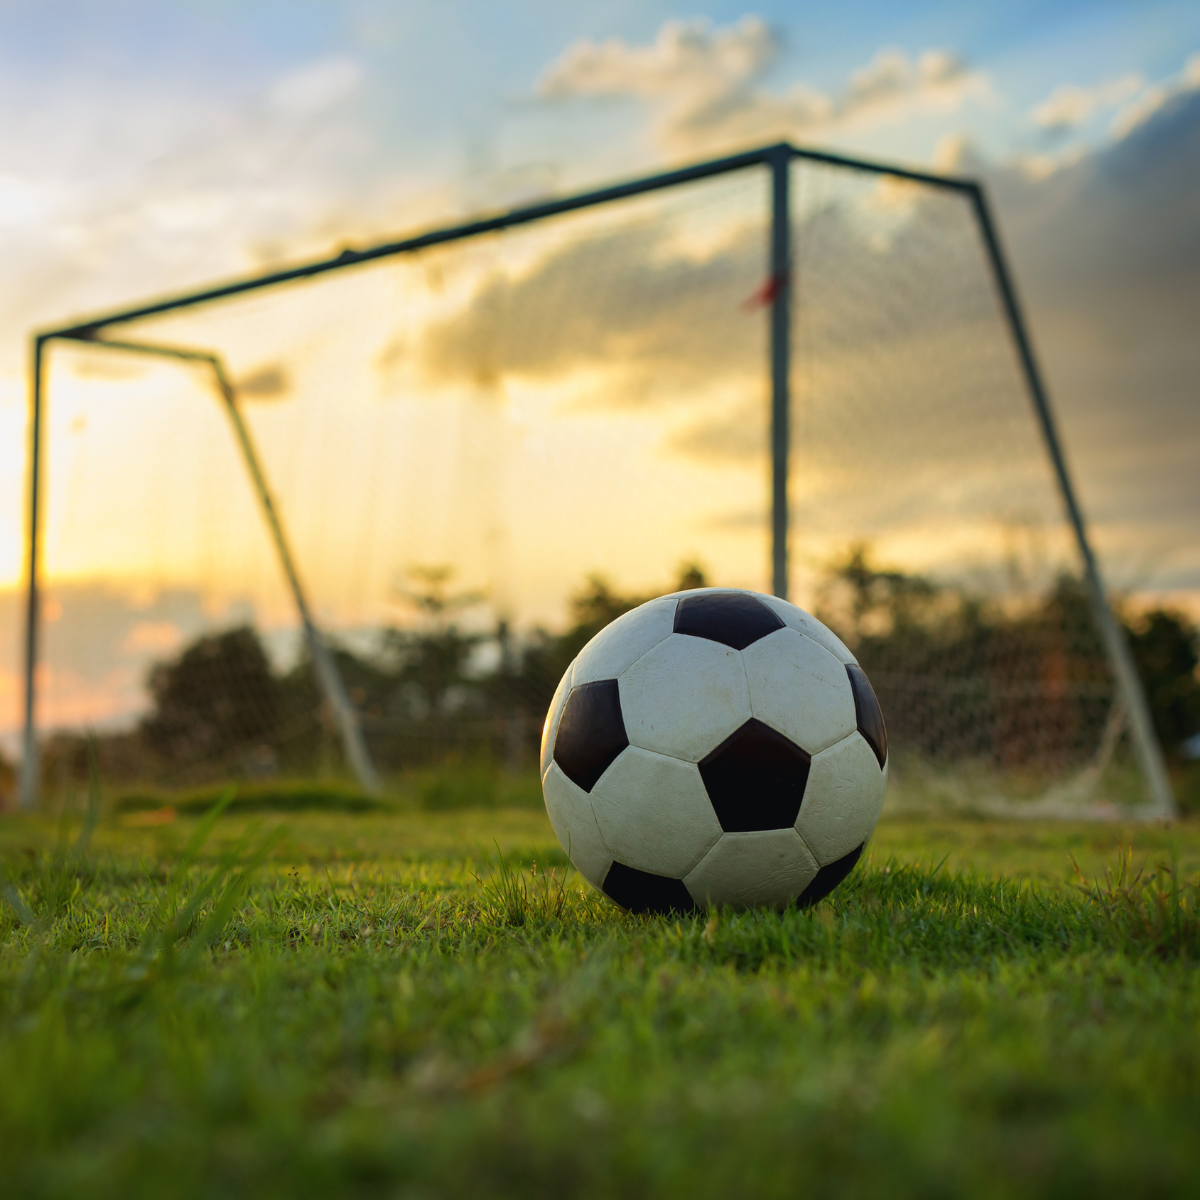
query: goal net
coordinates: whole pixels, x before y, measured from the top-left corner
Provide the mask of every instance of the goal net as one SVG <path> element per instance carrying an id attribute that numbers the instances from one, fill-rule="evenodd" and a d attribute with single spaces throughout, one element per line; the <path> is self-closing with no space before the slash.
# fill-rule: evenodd
<path id="1" fill-rule="evenodd" d="M 106 780 L 177 787 L 223 778 L 346 774 L 358 767 L 350 737 L 385 784 L 445 761 L 532 771 L 545 704 L 579 641 L 625 605 L 692 581 L 771 590 L 771 315 L 783 289 L 791 302 L 790 593 L 853 646 L 876 686 L 890 729 L 894 797 L 903 805 L 1136 799 L 1140 788 L 1122 741 L 1124 713 L 970 200 L 964 193 L 868 170 L 798 159 L 791 164 L 791 270 L 783 280 L 771 271 L 771 172 L 761 163 L 142 317 L 45 343 L 42 575 L 37 707 L 45 791 L 60 789 L 81 770 L 81 731 L 92 730 Z M 297 586 L 316 631 L 306 637 Z"/>

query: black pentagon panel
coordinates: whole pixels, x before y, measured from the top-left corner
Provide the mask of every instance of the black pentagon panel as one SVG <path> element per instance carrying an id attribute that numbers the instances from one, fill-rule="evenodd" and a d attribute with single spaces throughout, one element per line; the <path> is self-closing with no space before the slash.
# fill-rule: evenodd
<path id="1" fill-rule="evenodd" d="M 876 695 L 865 673 L 856 664 L 846 664 L 846 670 L 851 684 L 854 697 L 858 730 L 873 749 L 882 770 L 887 757 L 887 736 L 883 716 Z"/>
<path id="2" fill-rule="evenodd" d="M 782 619 L 753 595 L 736 592 L 717 592 L 683 597 L 678 603 L 674 619 L 674 632 L 715 641 L 739 651 L 784 626 Z"/>
<path id="3" fill-rule="evenodd" d="M 752 717 L 699 763 L 700 773 L 722 829 L 727 832 L 759 831 L 786 828 L 794 824 L 798 816 L 811 764 L 810 755 L 782 734 Z"/>
<path id="4" fill-rule="evenodd" d="M 850 873 L 860 858 L 864 848 L 865 843 L 832 863 L 822 867 L 796 902 L 799 908 L 809 908 L 828 896 Z"/>
<path id="5" fill-rule="evenodd" d="M 697 907 L 682 880 L 655 875 L 614 861 L 604 880 L 603 891 L 620 906 L 632 912 L 666 914 L 671 912 L 688 913 L 697 911 Z"/>
<path id="6" fill-rule="evenodd" d="M 568 777 L 586 792 L 590 792 L 608 767 L 628 744 L 620 706 L 618 680 L 610 679 L 583 684 L 572 689 L 565 704 L 556 734 L 553 758 Z"/>

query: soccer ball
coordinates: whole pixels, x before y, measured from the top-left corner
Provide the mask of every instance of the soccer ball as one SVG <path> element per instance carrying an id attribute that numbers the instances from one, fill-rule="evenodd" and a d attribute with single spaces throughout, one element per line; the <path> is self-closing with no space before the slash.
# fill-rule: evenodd
<path id="1" fill-rule="evenodd" d="M 540 764 L 545 802 L 554 831 L 580 873 L 619 905 L 636 912 L 690 911 L 710 905 L 783 907 L 812 904 L 830 893 L 852 870 L 877 823 L 887 779 L 887 738 L 882 714 L 869 681 L 846 646 L 822 623 L 784 600 L 744 590 L 706 588 L 657 598 L 620 617 L 593 638 L 567 669 L 551 703 L 543 734 Z"/>

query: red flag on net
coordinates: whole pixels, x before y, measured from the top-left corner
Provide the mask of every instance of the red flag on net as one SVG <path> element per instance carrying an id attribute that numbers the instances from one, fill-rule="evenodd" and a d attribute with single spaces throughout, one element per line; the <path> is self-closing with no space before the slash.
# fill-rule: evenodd
<path id="1" fill-rule="evenodd" d="M 770 277 L 749 297 L 742 304 L 743 311 L 753 312 L 773 304 L 782 287 L 786 286 L 789 281 L 789 273 L 785 272 Z"/>

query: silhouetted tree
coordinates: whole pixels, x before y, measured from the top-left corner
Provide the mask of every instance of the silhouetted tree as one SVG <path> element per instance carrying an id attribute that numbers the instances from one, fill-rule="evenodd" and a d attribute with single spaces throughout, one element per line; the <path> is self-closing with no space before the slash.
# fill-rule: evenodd
<path id="1" fill-rule="evenodd" d="M 448 566 L 410 568 L 408 574 L 414 585 L 397 593 L 424 616 L 424 627 L 413 629 L 392 628 L 384 632 L 382 644 L 383 657 L 412 716 L 438 720 L 451 716 L 451 699 L 457 694 L 460 700 L 478 682 L 468 678 L 468 665 L 478 646 L 487 639 L 483 634 L 462 632 L 451 618 L 454 613 L 474 607 L 485 597 L 479 592 L 449 592 L 449 584 L 454 572 Z"/>
<path id="2" fill-rule="evenodd" d="M 1064 574 L 1043 598 L 1015 606 L 913 573 L 876 566 L 865 545 L 855 545 L 831 567 L 817 613 L 849 642 L 873 681 L 894 740 L 930 756 L 977 757 L 1011 767 L 1061 767 L 1090 757 L 1114 697 L 1113 683 L 1082 581 Z M 477 593 L 450 591 L 451 571 L 441 567 L 413 570 L 403 598 L 422 616 L 417 628 L 385 630 L 371 652 L 331 646 L 345 689 L 360 712 L 377 762 L 391 768 L 456 752 L 475 754 L 519 727 L 531 741 L 566 666 L 597 632 L 652 596 L 621 592 L 600 575 L 590 576 L 569 603 L 570 626 L 559 635 L 541 629 L 519 637 L 501 620 L 492 634 L 462 631 L 454 616 L 482 599 Z M 272 746 L 285 770 L 307 772 L 336 752 L 336 729 L 323 713 L 323 698 L 306 654 L 283 676 L 276 676 L 253 629 L 244 627 L 201 638 L 148 676 L 153 708 L 136 732 L 96 736 L 104 778 L 145 778 L 163 761 L 228 770 L 229 759 L 261 745 Z M 1157 609 L 1125 622 L 1160 736 L 1169 754 L 1200 727 L 1200 634 L 1183 614 Z M 77 784 L 86 778 L 86 742 L 79 734 L 62 733 L 46 747 L 47 778 Z M 681 564 L 671 591 L 707 586 L 704 570 L 694 562 Z M 483 643 L 496 650 L 494 665 L 481 670 Z M 12 784 L 0 760 L 0 801 Z"/>
<path id="3" fill-rule="evenodd" d="M 279 690 L 268 660 L 253 629 L 245 626 L 198 639 L 172 662 L 157 665 L 151 670 L 148 683 L 154 710 L 142 721 L 141 732 L 149 747 L 164 758 L 180 760 L 217 759 L 244 748 L 269 741 L 278 726 Z"/>
<path id="4" fill-rule="evenodd" d="M 1200 636 L 1195 626 L 1184 614 L 1156 608 L 1144 614 L 1132 623 L 1129 633 L 1131 648 L 1143 682 L 1157 731 L 1165 751 L 1172 753 L 1178 750 L 1180 743 L 1200 730 L 1200 683 L 1196 673 L 1200 658 Z"/>
<path id="5" fill-rule="evenodd" d="M 1113 683 L 1081 580 L 1062 575 L 1045 599 L 1014 608 L 998 598 L 969 594 L 963 587 L 938 583 L 924 576 L 874 566 L 866 546 L 857 545 L 831 567 L 818 614 L 846 637 L 872 680 L 897 744 L 907 744 L 931 756 L 985 758 L 1007 767 L 1032 766 L 1059 768 L 1088 757 L 1114 697 Z"/>

